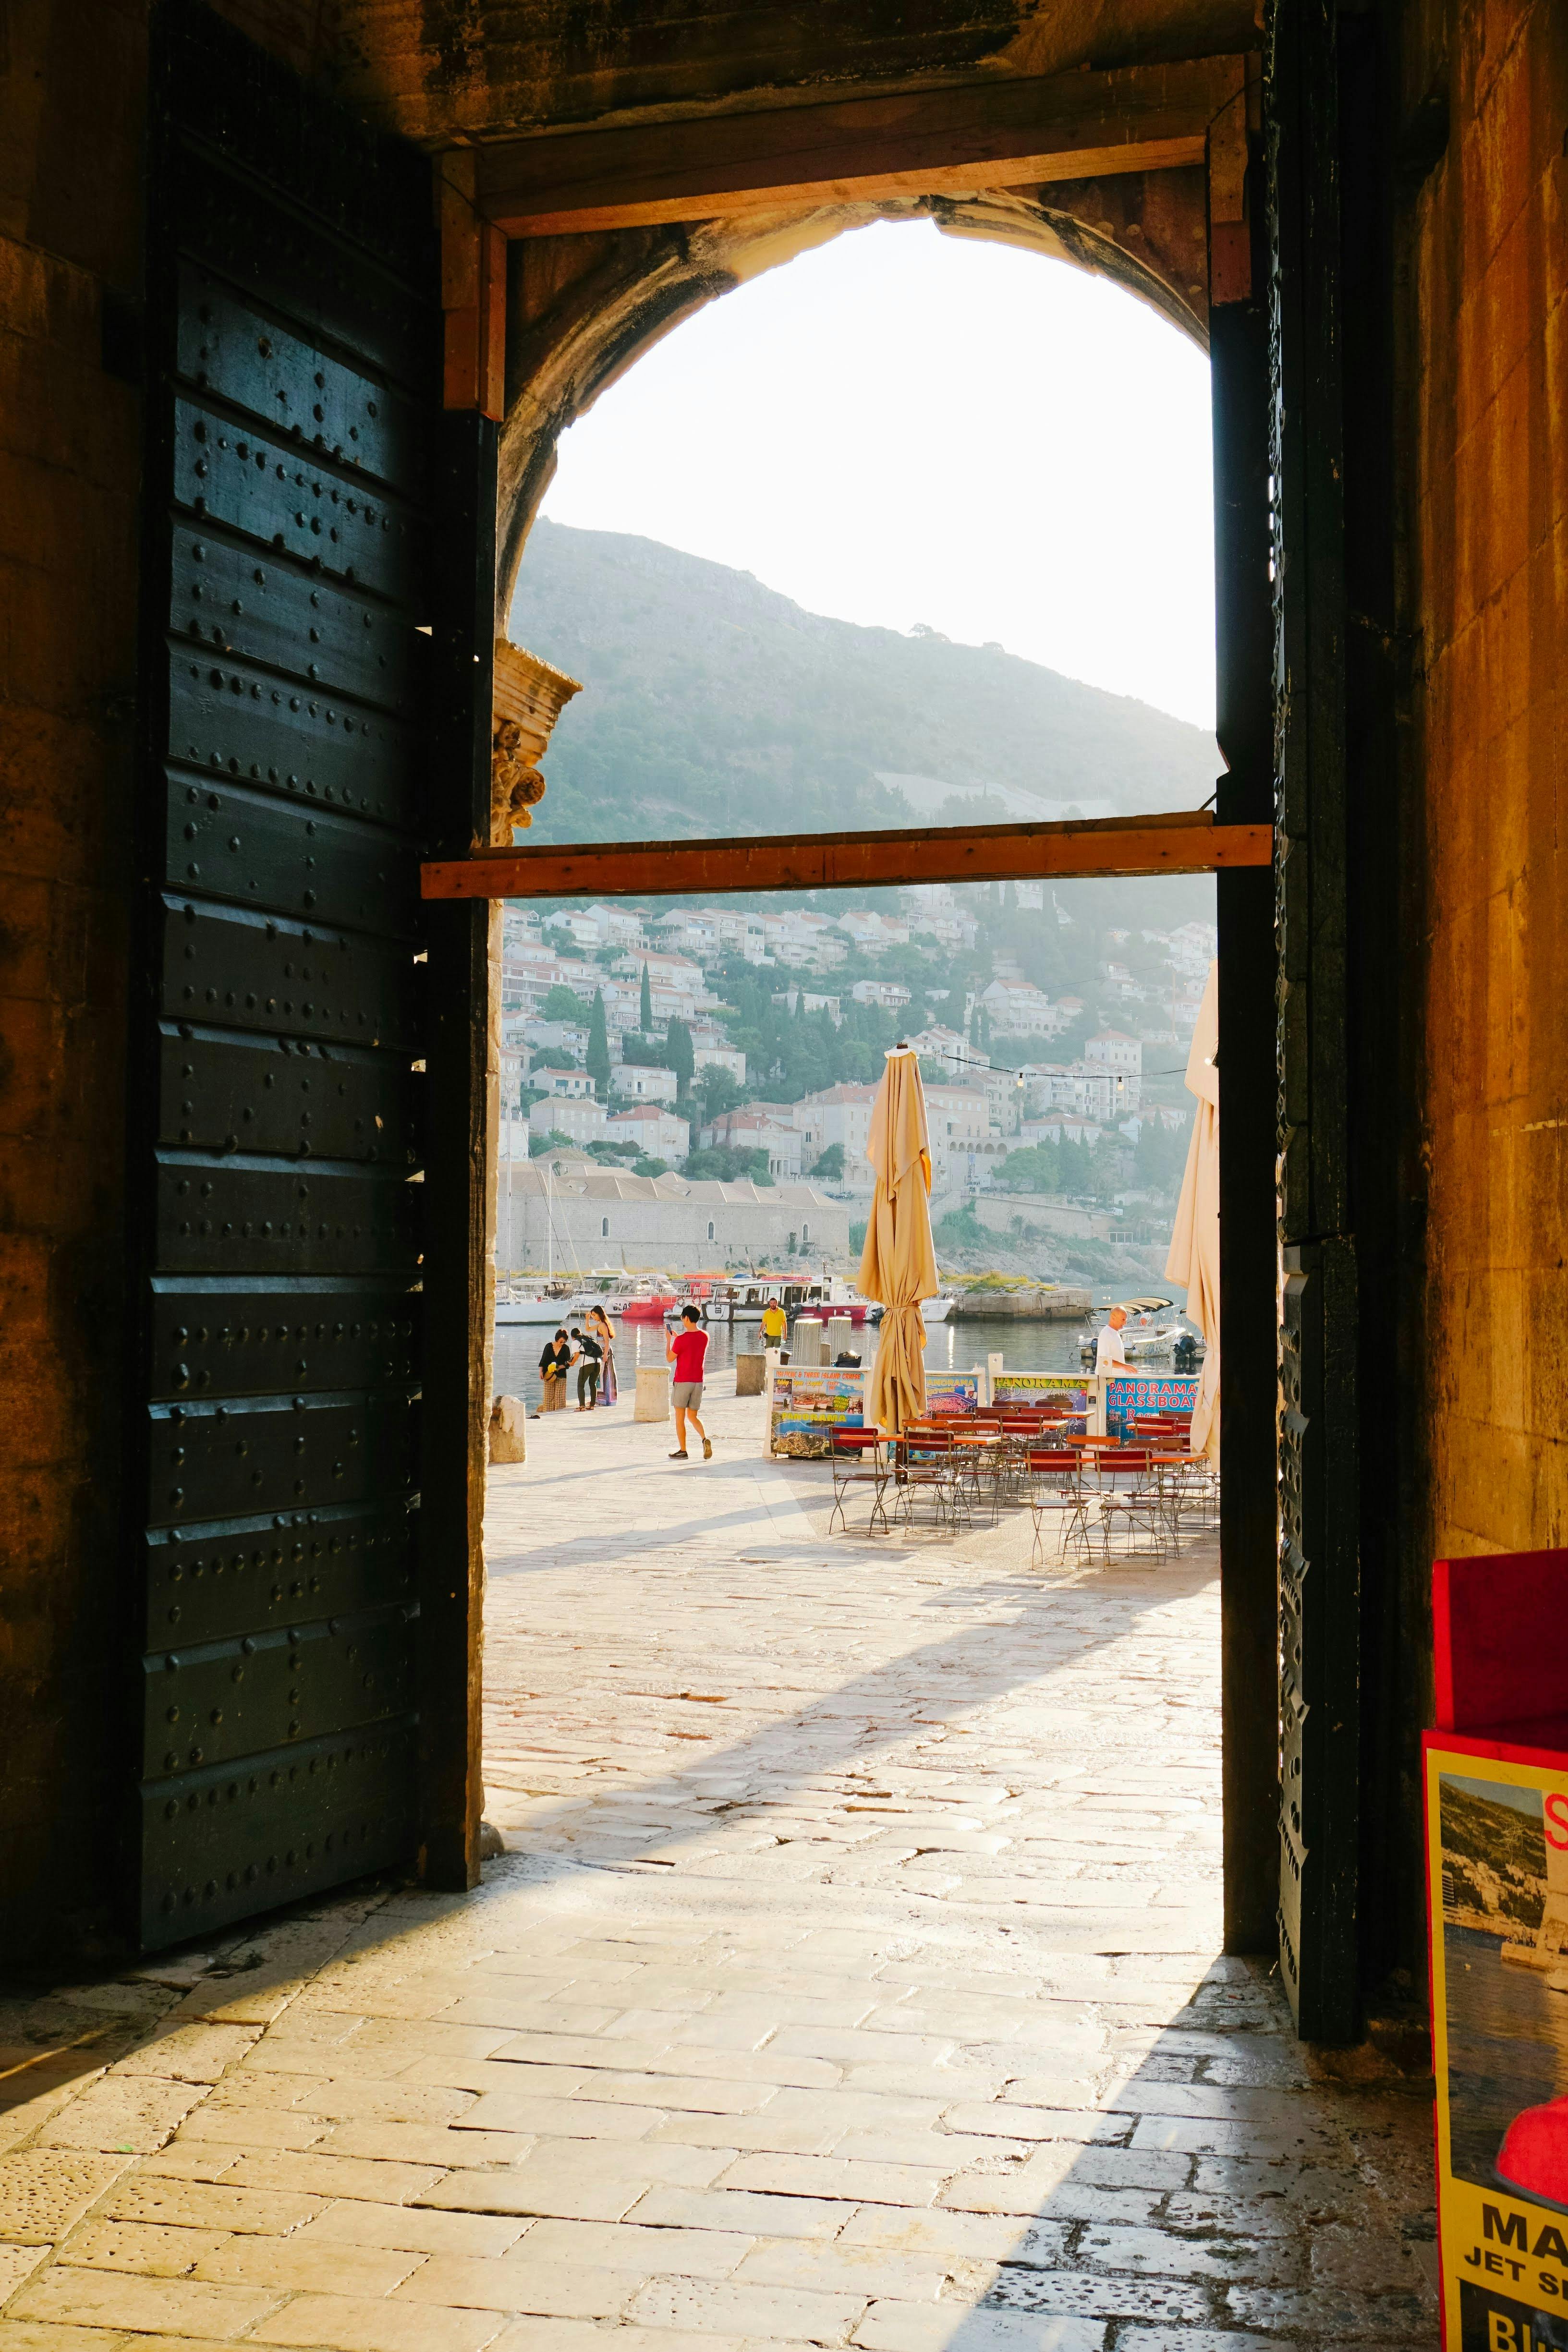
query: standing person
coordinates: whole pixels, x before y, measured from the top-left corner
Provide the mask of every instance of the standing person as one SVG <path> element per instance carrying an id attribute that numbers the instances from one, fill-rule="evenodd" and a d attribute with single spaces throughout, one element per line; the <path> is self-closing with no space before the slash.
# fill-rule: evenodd
<path id="1" fill-rule="evenodd" d="M 668 1457 L 675 1460 L 687 1460 L 687 1420 L 702 1442 L 704 1460 L 712 1458 L 712 1445 L 699 1417 L 703 1388 L 703 1371 L 709 1335 L 702 1327 L 700 1310 L 689 1304 L 682 1309 L 682 1328 L 667 1338 L 667 1360 L 674 1366 L 672 1393 L 678 1448 Z"/>
<path id="2" fill-rule="evenodd" d="M 613 1328 L 605 1310 L 596 1303 L 589 1309 L 586 1320 L 588 1331 L 598 1341 L 603 1356 L 600 1395 L 600 1402 L 607 1408 L 616 1402 Z"/>
<path id="3" fill-rule="evenodd" d="M 577 1351 L 572 1360 L 578 1367 L 577 1389 L 578 1402 L 577 1409 L 581 1412 L 592 1410 L 596 1401 L 597 1385 L 602 1366 L 603 1351 L 600 1343 L 591 1331 L 585 1334 L 579 1327 L 573 1327 L 572 1339 Z"/>
<path id="4" fill-rule="evenodd" d="M 566 1330 L 563 1327 L 558 1328 L 552 1340 L 548 1340 L 538 1362 L 542 1384 L 542 1402 L 533 1417 L 537 1418 L 549 1412 L 563 1409 L 565 1403 L 567 1370 L 573 1358 Z"/>
<path id="5" fill-rule="evenodd" d="M 1110 1310 L 1107 1325 L 1100 1330 L 1097 1342 L 1095 1370 L 1097 1377 L 1110 1374 L 1125 1374 L 1127 1368 L 1127 1358 L 1121 1334 L 1127 1319 L 1125 1307 L 1116 1304 Z"/>
<path id="6" fill-rule="evenodd" d="M 764 1307 L 762 1318 L 762 1334 L 765 1349 L 775 1349 L 782 1352 L 787 1330 L 787 1317 L 782 1302 L 777 1297 L 770 1297 Z"/>

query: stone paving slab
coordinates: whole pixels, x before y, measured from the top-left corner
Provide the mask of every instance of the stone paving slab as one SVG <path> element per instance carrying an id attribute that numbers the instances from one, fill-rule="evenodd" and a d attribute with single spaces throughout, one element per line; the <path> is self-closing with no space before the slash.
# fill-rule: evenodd
<path id="1" fill-rule="evenodd" d="M 713 1462 L 669 1465 L 667 1433 L 617 1410 L 534 1425 L 529 1463 L 493 1473 L 488 1526 L 486 1808 L 507 1848 L 468 1899 L 382 1882 L 103 1984 L 0 2002 L 0 2044 L 22 2053 L 0 2141 L 0 2352 L 193 2352 L 245 2343 L 332 2352 L 774 2352 L 809 2345 L 881 2352 L 1245 2352 L 1363 2344 L 1431 2352 L 1429 2108 L 1411 2085 L 1322 2081 L 1264 1968 L 1220 1957 L 1216 1566 L 1212 1540 L 1167 1563 L 1037 1564 L 1018 1514 L 965 1534 L 832 1535 L 823 1473 L 762 1458 L 759 1402 L 712 1399 Z"/>

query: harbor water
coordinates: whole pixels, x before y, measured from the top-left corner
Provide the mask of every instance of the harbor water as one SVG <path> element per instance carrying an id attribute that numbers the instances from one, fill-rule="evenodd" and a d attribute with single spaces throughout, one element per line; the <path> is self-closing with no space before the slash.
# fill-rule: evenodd
<path id="1" fill-rule="evenodd" d="M 1456 2175 L 1486 2189 L 1497 2188 L 1496 2158 L 1508 2127 L 1521 2110 L 1568 2094 L 1568 1996 L 1550 1989 L 1540 1971 L 1502 1962 L 1500 1937 L 1447 1923 L 1444 1931 L 1448 1990 L 1447 2015 L 1452 2166 Z"/>
<path id="2" fill-rule="evenodd" d="M 1002 1352 L 1007 1370 L 1075 1371 L 1080 1369 L 1077 1324 L 956 1318 L 928 1328 L 926 1362 L 931 1370 L 965 1370 L 984 1365 L 988 1353 Z M 495 1331 L 494 1391 L 521 1397 L 531 1411 L 539 1402 L 542 1387 L 538 1360 L 553 1331 L 544 1325 L 502 1325 Z M 664 1332 L 657 1323 L 618 1321 L 614 1324 L 616 1361 L 624 1407 L 629 1413 L 637 1365 L 664 1361 Z M 732 1369 L 737 1348 L 755 1350 L 761 1344 L 757 1321 L 736 1324 L 716 1323 L 709 1327 L 708 1371 L 715 1377 Z M 854 1328 L 849 1347 L 868 1360 L 876 1341 L 876 1327 L 861 1325 Z M 574 1376 L 570 1388 L 569 1405 L 576 1404 Z M 1156 1360 L 1160 1369 L 1169 1369 L 1169 1359 Z"/>

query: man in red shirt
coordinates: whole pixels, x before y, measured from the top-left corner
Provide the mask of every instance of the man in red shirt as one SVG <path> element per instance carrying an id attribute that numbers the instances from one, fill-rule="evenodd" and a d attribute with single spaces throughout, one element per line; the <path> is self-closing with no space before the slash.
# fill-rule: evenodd
<path id="1" fill-rule="evenodd" d="M 708 1334 L 702 1327 L 700 1310 L 690 1304 L 682 1309 L 682 1328 L 667 1339 L 667 1360 L 675 1367 L 672 1391 L 678 1449 L 668 1457 L 675 1460 L 688 1459 L 686 1427 L 688 1419 L 702 1443 L 704 1460 L 712 1458 L 712 1447 L 699 1416 L 702 1395 L 704 1361 L 708 1347 Z"/>

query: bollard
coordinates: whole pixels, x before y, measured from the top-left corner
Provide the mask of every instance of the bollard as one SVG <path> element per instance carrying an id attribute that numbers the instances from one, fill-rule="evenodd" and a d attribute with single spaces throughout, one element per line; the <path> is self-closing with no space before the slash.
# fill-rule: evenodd
<path id="1" fill-rule="evenodd" d="M 825 1361 L 823 1325 L 819 1318 L 805 1317 L 795 1319 L 792 1332 L 792 1352 L 797 1361 L 805 1366 L 819 1366 Z"/>
<path id="2" fill-rule="evenodd" d="M 489 1459 L 491 1464 L 519 1463 L 526 1460 L 526 1413 L 521 1400 L 510 1395 L 498 1394 L 493 1400 L 489 1429 Z"/>
<path id="3" fill-rule="evenodd" d="M 637 1367 L 633 1422 L 662 1422 L 669 1418 L 669 1395 L 670 1377 L 668 1365 L 641 1365 Z"/>
<path id="4" fill-rule="evenodd" d="M 737 1397 L 759 1395 L 764 1391 L 766 1356 L 760 1352 L 737 1352 L 735 1359 L 736 1385 L 735 1393 Z"/>
<path id="5" fill-rule="evenodd" d="M 835 1315 L 828 1318 L 826 1324 L 826 1362 L 835 1363 L 839 1355 L 851 1349 L 853 1345 L 853 1320 L 847 1316 Z"/>

